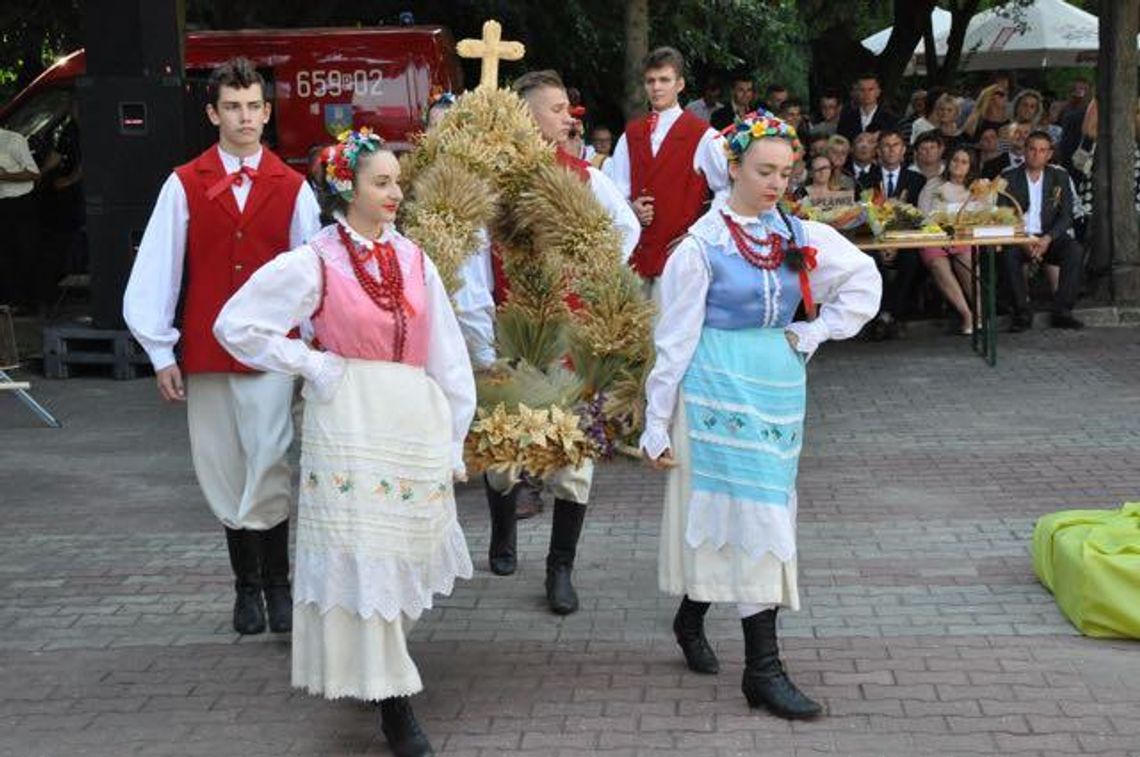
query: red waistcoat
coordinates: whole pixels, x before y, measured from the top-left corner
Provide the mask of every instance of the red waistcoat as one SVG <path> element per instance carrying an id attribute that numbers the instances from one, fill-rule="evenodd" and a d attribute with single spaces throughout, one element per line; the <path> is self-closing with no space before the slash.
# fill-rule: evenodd
<path id="1" fill-rule="evenodd" d="M 194 160 L 175 169 L 186 195 L 189 210 L 184 281 L 184 308 L 181 334 L 182 370 L 186 373 L 224 372 L 243 372 L 251 370 L 231 357 L 218 343 L 212 333 L 213 324 L 222 307 L 259 267 L 290 248 L 290 229 L 296 198 L 303 178 L 265 147 L 243 211 L 239 211 L 233 192 L 228 187 L 211 200 L 207 197 L 208 190 L 227 175 L 216 146 L 207 150 Z"/>
<path id="2" fill-rule="evenodd" d="M 509 298 L 510 283 L 504 272 L 502 258 L 497 244 L 492 241 L 492 248 L 493 298 L 497 305 L 504 303 Z M 589 170 L 590 164 L 565 152 L 558 147 L 555 152 L 556 162 L 571 172 L 584 183 L 588 184 L 590 180 Z M 576 310 L 581 306 L 581 302 L 575 294 L 571 293 L 567 295 L 566 301 L 572 310 Z"/>
<path id="3" fill-rule="evenodd" d="M 666 135 L 656 156 L 652 155 L 647 117 L 642 117 L 629 123 L 625 132 L 629 154 L 631 179 L 631 201 L 645 194 L 654 197 L 654 220 L 649 226 L 643 227 L 638 244 L 631 257 L 630 264 L 642 277 L 653 278 L 660 276 L 667 258 L 670 243 L 685 234 L 690 226 L 699 218 L 708 196 L 708 188 L 706 178 L 693 168 L 694 154 L 709 124 L 687 111 L 683 111 Z"/>

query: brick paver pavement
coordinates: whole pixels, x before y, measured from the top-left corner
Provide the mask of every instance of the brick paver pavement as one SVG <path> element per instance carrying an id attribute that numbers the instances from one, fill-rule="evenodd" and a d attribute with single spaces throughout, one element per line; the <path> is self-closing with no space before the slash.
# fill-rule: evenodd
<path id="1" fill-rule="evenodd" d="M 629 461 L 610 465 L 599 475 L 576 574 L 584 605 L 578 614 L 560 619 L 545 611 L 541 584 L 550 513 L 520 524 L 521 567 L 516 577 L 496 578 L 485 569 L 486 508 L 476 486 L 463 487 L 459 504 L 478 569 L 416 627 L 412 644 L 428 688 L 415 705 L 441 755 L 766 755 L 1067 754 L 1140 755 L 1140 646 L 1078 637 L 1033 576 L 1027 545 L 1036 516 L 1065 507 L 1109 507 L 1140 496 L 1140 330 L 1094 329 L 1079 333 L 1036 332 L 1002 340 L 1002 362 L 991 370 L 953 338 L 827 346 L 811 366 L 808 435 L 802 466 L 800 526 L 802 611 L 782 616 L 787 662 L 798 683 L 825 702 L 830 715 L 818 722 L 791 724 L 748 710 L 738 689 L 743 649 L 734 607 L 713 607 L 708 630 L 724 666 L 716 678 L 688 673 L 668 632 L 675 601 L 657 592 L 655 563 L 662 477 Z M 229 630 L 230 587 L 221 529 L 210 518 L 190 472 L 183 414 L 160 406 L 149 381 L 82 380 L 36 383 L 36 392 L 66 423 L 61 432 L 41 428 L 9 397 L 0 400 L 0 755 L 315 755 L 386 754 L 371 708 L 352 702 L 327 703 L 289 690 L 289 639 L 269 635 L 240 639 Z"/>

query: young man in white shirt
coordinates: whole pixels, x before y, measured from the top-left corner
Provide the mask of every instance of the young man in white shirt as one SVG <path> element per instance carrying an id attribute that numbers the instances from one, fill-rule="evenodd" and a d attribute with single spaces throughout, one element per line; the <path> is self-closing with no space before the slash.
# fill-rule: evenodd
<path id="1" fill-rule="evenodd" d="M 225 302 L 258 268 L 280 253 L 298 246 L 320 228 L 319 208 L 308 182 L 260 143 L 271 109 L 264 80 L 249 61 L 239 57 L 215 69 L 208 84 L 207 118 L 218 128 L 219 142 L 194 160 L 177 168 L 164 184 L 144 234 L 124 296 L 123 317 L 154 365 L 159 393 L 166 402 L 186 403 L 193 463 L 200 486 L 212 511 L 224 527 L 235 581 L 234 629 L 240 634 L 262 633 L 267 625 L 275 632 L 291 631 L 292 611 L 288 557 L 288 521 L 291 499 L 290 473 L 285 456 L 293 436 L 291 412 L 293 381 L 289 375 L 253 372 L 230 357 L 213 336 L 213 323 Z M 176 327 L 173 318 L 181 295 L 185 301 L 181 323 Z"/>
<path id="2" fill-rule="evenodd" d="M 701 214 L 709 195 L 726 191 L 729 185 L 727 162 L 718 133 L 706 123 L 679 106 L 678 99 L 685 86 L 683 55 L 673 48 L 663 47 L 650 52 L 643 65 L 643 82 L 650 106 L 650 113 L 628 123 L 616 146 L 613 157 L 605 163 L 605 171 L 629 201 L 643 228 L 641 237 L 631 259 L 631 266 L 650 283 L 661 274 L 671 245 Z"/>
<path id="3" fill-rule="evenodd" d="M 860 133 L 869 132 L 877 134 L 882 130 L 897 128 L 897 118 L 880 105 L 881 87 L 877 76 L 873 74 L 864 74 L 857 79 L 855 86 L 855 94 L 859 107 L 849 107 L 844 110 L 837 126 L 837 132 L 853 141 Z"/>

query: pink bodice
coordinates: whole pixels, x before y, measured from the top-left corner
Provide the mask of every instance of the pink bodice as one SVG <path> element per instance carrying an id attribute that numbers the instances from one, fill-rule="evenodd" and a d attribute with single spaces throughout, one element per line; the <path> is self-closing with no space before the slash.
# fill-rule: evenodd
<path id="1" fill-rule="evenodd" d="M 309 241 L 321 260 L 323 281 L 323 299 L 312 319 L 315 337 L 321 348 L 346 358 L 380 361 L 397 362 L 394 353 L 399 325 L 394 314 L 381 309 L 368 295 L 357 280 L 344 245 L 334 223 L 324 229 Z M 403 319 L 404 337 L 404 353 L 398 362 L 421 367 L 426 363 L 431 321 L 427 298 L 423 253 L 415 244 L 397 233 L 387 232 L 384 239 L 394 247 L 403 277 L 404 294 L 407 305 Z M 365 266 L 374 278 L 379 274 L 376 260 L 369 259 Z"/>

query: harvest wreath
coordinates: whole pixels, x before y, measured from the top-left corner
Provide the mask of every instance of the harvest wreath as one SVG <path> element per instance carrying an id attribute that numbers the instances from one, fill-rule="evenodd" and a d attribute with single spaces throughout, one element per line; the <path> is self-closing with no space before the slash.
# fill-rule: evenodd
<path id="1" fill-rule="evenodd" d="M 511 293 L 495 314 L 498 361 L 487 371 L 477 373 L 478 411 L 466 441 L 465 456 L 469 471 L 523 469 L 537 476 L 590 459 L 609 456 L 641 431 L 644 409 L 642 385 L 652 357 L 651 329 L 654 311 L 636 274 L 623 263 L 619 235 L 586 184 L 556 161 L 554 148 L 543 140 L 522 99 L 507 89 L 481 87 L 460 97 L 439 123 L 402 160 L 402 175 L 410 200 L 405 204 L 402 227 L 435 263 L 448 290 L 453 295 L 461 285 L 458 272 L 486 229 L 500 254 Z"/>

